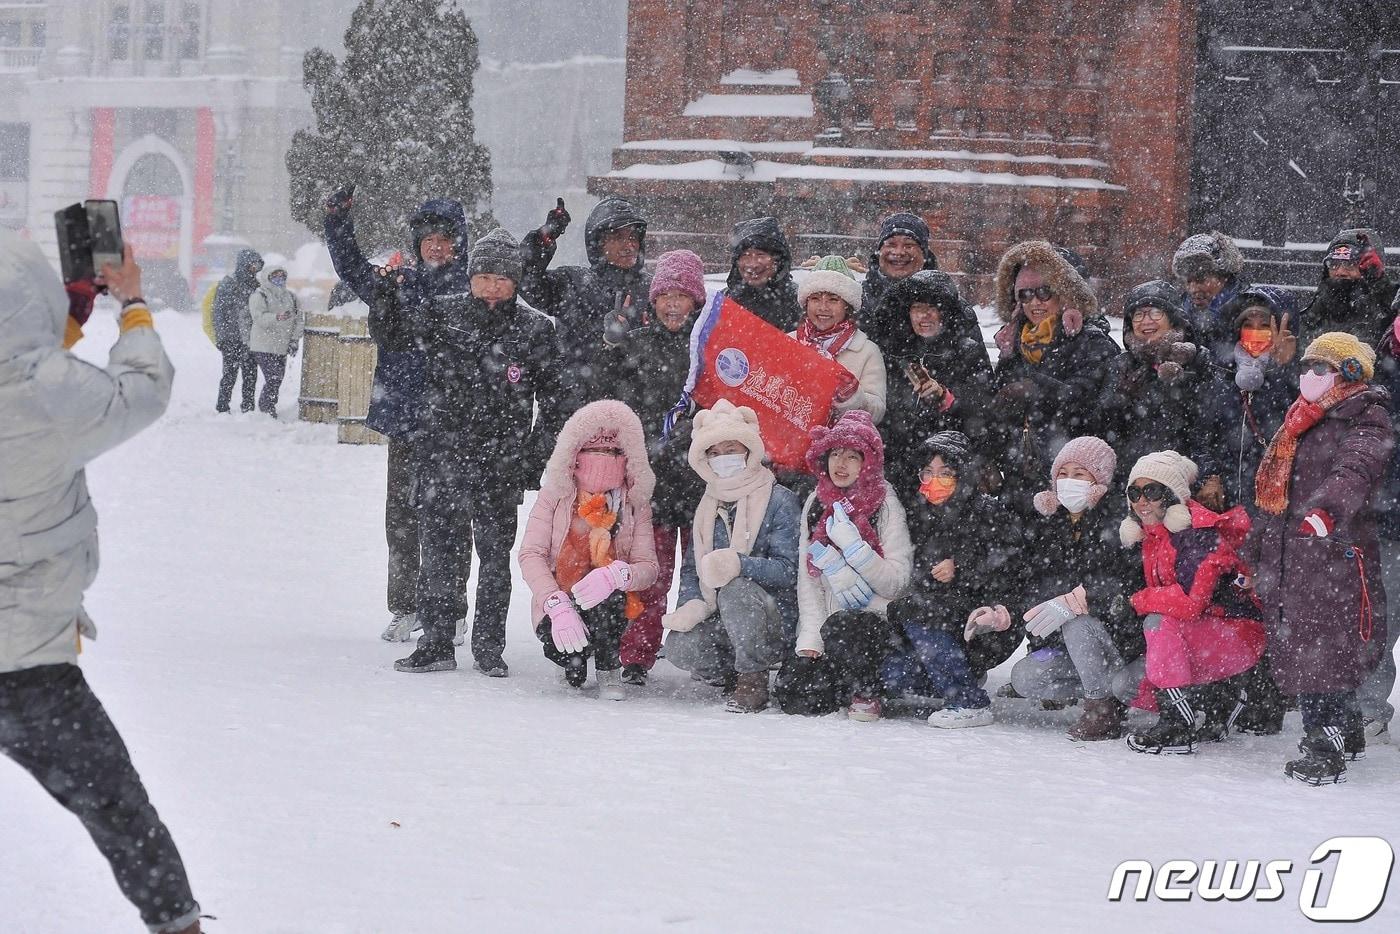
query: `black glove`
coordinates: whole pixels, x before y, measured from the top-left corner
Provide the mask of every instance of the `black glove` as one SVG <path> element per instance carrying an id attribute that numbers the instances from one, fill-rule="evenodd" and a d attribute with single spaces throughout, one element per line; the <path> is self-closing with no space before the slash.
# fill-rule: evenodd
<path id="1" fill-rule="evenodd" d="M 346 214 L 352 209 L 355 185 L 352 183 L 332 193 L 327 200 L 325 206 L 328 214 Z"/>
<path id="2" fill-rule="evenodd" d="M 571 221 L 571 217 L 565 207 L 564 199 L 559 197 L 555 208 L 548 212 L 545 223 L 540 229 L 542 235 L 551 240 L 556 240 L 563 235 Z"/>

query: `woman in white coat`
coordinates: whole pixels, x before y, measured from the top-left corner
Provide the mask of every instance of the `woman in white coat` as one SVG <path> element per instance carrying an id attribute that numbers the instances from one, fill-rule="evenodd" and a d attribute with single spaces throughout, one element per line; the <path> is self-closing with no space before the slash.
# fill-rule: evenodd
<path id="1" fill-rule="evenodd" d="M 249 341 L 250 354 L 263 375 L 264 385 L 258 401 L 258 410 L 275 417 L 281 384 L 285 375 L 287 356 L 296 356 L 304 328 L 304 316 L 296 296 L 287 287 L 287 270 L 284 266 L 270 265 L 258 274 L 259 288 L 249 297 L 249 310 L 252 323 Z"/>
<path id="2" fill-rule="evenodd" d="M 797 290 L 799 302 L 804 310 L 804 320 L 790 336 L 838 363 L 850 373 L 852 378 L 837 394 L 833 411 L 838 415 L 857 410 L 868 412 L 872 422 L 877 424 L 883 419 L 886 408 L 886 371 L 881 350 L 857 325 L 855 314 L 861 303 L 861 288 L 841 256 L 827 256 L 801 278 Z"/>

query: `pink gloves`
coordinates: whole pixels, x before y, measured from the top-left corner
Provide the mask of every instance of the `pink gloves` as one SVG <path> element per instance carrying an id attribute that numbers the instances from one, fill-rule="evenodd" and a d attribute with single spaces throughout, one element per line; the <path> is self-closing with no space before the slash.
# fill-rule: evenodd
<path id="1" fill-rule="evenodd" d="M 594 569 L 571 588 L 571 592 L 581 610 L 588 610 L 602 603 L 616 591 L 625 589 L 630 583 L 630 565 L 621 561 L 614 561 L 606 566 Z"/>
<path id="2" fill-rule="evenodd" d="M 1002 632 L 1010 628 L 1012 622 L 1008 609 L 1003 605 L 998 605 L 979 607 L 971 613 L 964 630 L 964 640 L 969 641 L 976 636 L 989 632 Z"/>
<path id="3" fill-rule="evenodd" d="M 577 610 L 567 595 L 561 589 L 548 595 L 544 602 L 544 610 L 551 623 L 551 634 L 554 645 L 561 653 L 572 654 L 581 653 L 589 644 L 587 629 Z"/>
<path id="4" fill-rule="evenodd" d="M 1028 610 L 1023 617 L 1027 624 L 1027 633 L 1034 637 L 1044 638 L 1059 630 L 1063 624 L 1079 615 L 1088 615 L 1087 596 L 1083 586 L 1079 585 L 1070 592 L 1044 602 Z"/>

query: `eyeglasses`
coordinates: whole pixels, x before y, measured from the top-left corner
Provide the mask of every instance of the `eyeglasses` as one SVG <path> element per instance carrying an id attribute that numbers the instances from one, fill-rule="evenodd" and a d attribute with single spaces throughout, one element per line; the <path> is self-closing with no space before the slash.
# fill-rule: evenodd
<path id="1" fill-rule="evenodd" d="M 1131 321 L 1135 323 L 1142 320 L 1147 320 L 1155 322 L 1159 322 L 1163 320 L 1167 317 L 1167 312 L 1163 309 L 1152 306 L 1142 306 L 1132 311 Z"/>
<path id="2" fill-rule="evenodd" d="M 1333 372 L 1337 372 L 1336 368 L 1324 361 L 1313 361 L 1308 367 L 1309 372 L 1317 376 L 1323 376 Z"/>
<path id="3" fill-rule="evenodd" d="M 1162 502 L 1170 493 L 1167 487 L 1160 483 L 1152 482 L 1141 486 L 1131 486 L 1127 489 L 1126 494 L 1129 501 L 1135 503 L 1143 499 L 1153 502 Z"/>
<path id="4" fill-rule="evenodd" d="M 949 473 L 936 473 L 928 467 L 920 470 L 918 475 L 921 482 L 926 483 L 935 478 L 942 479 L 956 479 L 956 475 Z"/>
<path id="5" fill-rule="evenodd" d="M 1028 303 L 1034 299 L 1042 301 L 1047 301 L 1054 297 L 1055 293 L 1052 288 L 1047 285 L 1043 285 L 1035 288 L 1025 288 L 1016 290 L 1015 297 L 1018 302 L 1024 304 Z"/>

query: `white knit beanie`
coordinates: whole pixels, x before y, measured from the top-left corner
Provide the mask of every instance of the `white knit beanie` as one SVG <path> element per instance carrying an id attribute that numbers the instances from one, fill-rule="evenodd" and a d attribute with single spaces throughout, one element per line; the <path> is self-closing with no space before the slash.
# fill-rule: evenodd
<path id="1" fill-rule="evenodd" d="M 862 288 L 860 283 L 856 281 L 845 260 L 838 256 L 828 256 L 819 261 L 815 268 L 803 274 L 797 286 L 798 303 L 805 309 L 806 301 L 810 296 L 819 292 L 833 293 L 842 299 L 850 306 L 852 315 L 859 311 L 862 303 Z"/>
<path id="2" fill-rule="evenodd" d="M 1130 488 L 1138 479 L 1147 479 L 1161 483 L 1171 491 L 1178 501 L 1167 508 L 1163 523 L 1170 532 L 1180 532 L 1191 527 L 1192 521 L 1188 503 L 1192 497 L 1192 488 L 1200 474 L 1195 463 L 1177 452 L 1171 450 L 1151 453 L 1140 458 L 1131 469 L 1127 483 Z M 1120 526 L 1120 538 L 1125 546 L 1129 547 L 1142 541 L 1143 529 L 1131 512 Z"/>

